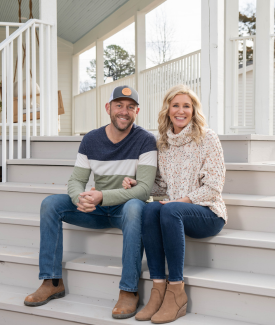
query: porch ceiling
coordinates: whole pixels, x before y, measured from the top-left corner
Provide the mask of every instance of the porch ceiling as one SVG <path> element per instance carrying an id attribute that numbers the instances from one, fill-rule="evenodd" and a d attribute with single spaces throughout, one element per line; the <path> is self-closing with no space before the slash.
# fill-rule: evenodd
<path id="1" fill-rule="evenodd" d="M 87 33 L 129 0 L 57 0 L 57 30 L 58 36 L 70 42 L 74 43 L 84 36 Z M 15 0 L 0 0 L 0 22 L 18 22 L 18 2 Z M 29 0 L 22 0 L 22 22 L 27 21 L 29 16 Z M 33 17 L 39 19 L 39 0 L 33 0 Z"/>

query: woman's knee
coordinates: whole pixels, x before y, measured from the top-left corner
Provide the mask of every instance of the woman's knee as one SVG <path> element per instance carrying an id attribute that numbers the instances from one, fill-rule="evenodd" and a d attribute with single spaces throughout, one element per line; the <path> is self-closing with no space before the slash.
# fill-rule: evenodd
<path id="1" fill-rule="evenodd" d="M 158 202 L 153 202 L 146 205 L 143 210 L 142 217 L 142 224 L 145 226 L 151 226 L 155 224 L 155 223 L 159 223 L 160 215 L 160 210 L 162 207 L 162 205 Z"/>
<path id="2" fill-rule="evenodd" d="M 165 225 L 169 224 L 170 225 L 173 223 L 180 221 L 182 222 L 181 213 L 183 211 L 179 211 L 179 207 L 177 205 L 179 204 L 170 203 L 168 203 L 162 206 L 160 213 L 160 223 L 165 226 Z M 183 208 L 182 206 L 181 208 Z"/>

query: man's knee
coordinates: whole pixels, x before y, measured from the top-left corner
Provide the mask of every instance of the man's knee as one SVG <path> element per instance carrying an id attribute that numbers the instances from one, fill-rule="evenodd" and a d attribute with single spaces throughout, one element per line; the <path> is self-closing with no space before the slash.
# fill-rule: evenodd
<path id="1" fill-rule="evenodd" d="M 132 199 L 125 203 L 124 209 L 124 213 L 125 221 L 128 223 L 140 223 L 141 225 L 141 218 L 143 209 L 145 205 L 146 204 L 142 201 L 137 199 Z"/>
<path id="2" fill-rule="evenodd" d="M 64 204 L 70 204 L 71 202 L 71 200 L 69 196 L 64 194 L 59 194 L 55 195 L 51 195 L 47 197 L 42 201 L 40 211 L 40 217 L 42 218 L 46 216 L 48 214 L 58 210 L 60 207 L 61 209 Z"/>

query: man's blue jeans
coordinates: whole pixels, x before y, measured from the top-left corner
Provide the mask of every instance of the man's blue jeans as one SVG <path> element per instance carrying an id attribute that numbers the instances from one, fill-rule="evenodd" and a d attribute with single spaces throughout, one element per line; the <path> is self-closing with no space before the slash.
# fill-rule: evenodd
<path id="1" fill-rule="evenodd" d="M 142 237 L 145 249 L 151 279 L 166 279 L 165 268 L 165 257 L 166 255 L 169 273 L 169 281 L 183 281 L 183 274 L 185 251 L 185 234 L 190 237 L 195 238 L 204 238 L 218 234 L 221 230 L 225 223 L 224 219 L 220 218 L 207 207 L 188 203 L 178 202 L 173 202 L 163 205 L 158 202 L 148 203 L 143 211 L 142 220 Z"/>
<path id="2" fill-rule="evenodd" d="M 137 199 L 133 199 L 121 205 L 111 206 L 97 206 L 95 211 L 87 213 L 80 212 L 72 202 L 69 196 L 64 194 L 50 196 L 44 199 L 41 205 L 40 218 L 40 245 L 39 266 L 40 268 L 39 279 L 57 279 L 62 278 L 63 237 L 62 222 L 64 222 L 78 226 L 93 229 L 118 228 L 122 230 L 123 234 L 122 275 L 119 287 L 123 291 L 135 292 L 138 290 L 138 286 L 141 270 L 141 263 L 144 249 L 141 238 L 141 219 L 142 213 L 145 203 Z"/>

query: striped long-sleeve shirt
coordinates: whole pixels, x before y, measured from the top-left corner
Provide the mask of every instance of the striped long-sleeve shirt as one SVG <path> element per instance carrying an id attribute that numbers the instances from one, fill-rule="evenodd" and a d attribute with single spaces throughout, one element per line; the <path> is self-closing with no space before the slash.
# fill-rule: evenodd
<path id="1" fill-rule="evenodd" d="M 101 191 L 103 195 L 102 206 L 109 206 L 122 204 L 133 198 L 139 199 L 145 201 L 149 198 L 151 189 L 152 189 L 156 174 L 157 162 L 157 150 L 155 137 L 150 133 L 144 129 L 134 124 L 129 134 L 121 141 L 115 144 L 111 142 L 107 136 L 105 129 L 106 126 L 100 128 L 92 131 L 85 135 L 80 145 L 74 169 L 72 174 L 68 183 L 68 193 L 75 205 L 78 201 L 79 194 L 84 192 L 91 173 L 93 170 L 96 190 Z M 130 189 L 125 190 L 122 186 L 122 180 L 127 176 L 137 180 L 137 185 Z"/>

